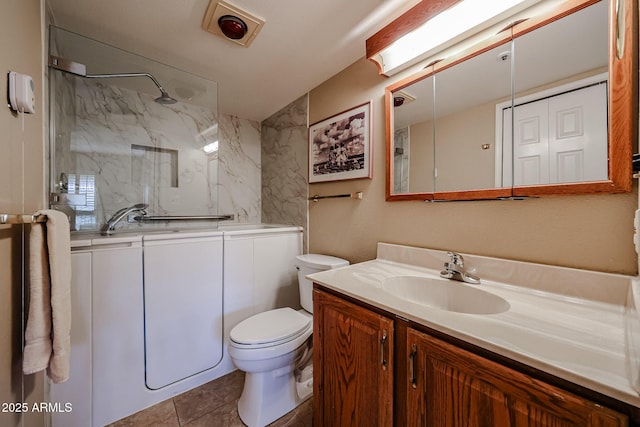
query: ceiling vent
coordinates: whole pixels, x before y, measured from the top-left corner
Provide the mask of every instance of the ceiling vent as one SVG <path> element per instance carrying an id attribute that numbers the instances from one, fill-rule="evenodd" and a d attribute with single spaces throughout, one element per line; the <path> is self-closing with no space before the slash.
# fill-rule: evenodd
<path id="1" fill-rule="evenodd" d="M 400 90 L 393 93 L 393 95 L 394 107 L 398 107 L 402 105 L 405 105 L 416 100 L 414 96 L 410 94 L 405 91 Z"/>
<path id="2" fill-rule="evenodd" d="M 202 25 L 204 30 L 213 34 L 247 47 L 252 43 L 263 26 L 265 21 L 233 5 L 223 1 L 210 0 Z"/>

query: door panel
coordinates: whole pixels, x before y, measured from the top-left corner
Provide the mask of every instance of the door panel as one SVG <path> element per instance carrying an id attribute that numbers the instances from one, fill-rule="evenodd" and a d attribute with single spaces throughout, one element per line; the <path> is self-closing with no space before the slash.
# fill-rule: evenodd
<path id="1" fill-rule="evenodd" d="M 556 184 L 608 180 L 608 174 L 608 123 L 606 102 L 607 94 L 607 83 L 595 84 L 518 105 L 514 108 L 514 122 L 513 143 L 508 118 L 512 110 L 506 108 L 503 112 L 503 125 L 504 157 L 502 161 L 503 181 L 509 184 L 511 177 L 511 150 L 513 150 L 513 176 L 514 186 L 523 186 L 545 184 Z"/>
<path id="2" fill-rule="evenodd" d="M 550 183 L 562 183 L 604 180 L 608 179 L 607 154 L 607 129 L 606 84 L 600 84 L 549 98 L 549 137 Z"/>
<path id="3" fill-rule="evenodd" d="M 514 122 L 515 126 L 514 139 L 514 180 L 516 186 L 539 184 L 549 184 L 549 172 L 548 168 L 549 162 L 548 117 L 548 100 L 541 100 L 516 107 L 514 111 Z"/>
<path id="4" fill-rule="evenodd" d="M 216 366 L 222 359 L 223 336 L 222 251 L 222 237 L 195 239 L 178 239 L 144 242 L 144 306 L 145 328 L 145 380 L 148 388 L 155 390 Z"/>

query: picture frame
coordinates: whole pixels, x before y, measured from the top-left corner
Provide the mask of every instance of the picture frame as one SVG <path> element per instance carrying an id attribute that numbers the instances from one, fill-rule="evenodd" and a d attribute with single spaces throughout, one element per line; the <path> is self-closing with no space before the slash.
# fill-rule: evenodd
<path id="1" fill-rule="evenodd" d="M 309 183 L 315 183 L 366 178 L 372 179 L 372 100 L 313 124 L 309 128 Z"/>

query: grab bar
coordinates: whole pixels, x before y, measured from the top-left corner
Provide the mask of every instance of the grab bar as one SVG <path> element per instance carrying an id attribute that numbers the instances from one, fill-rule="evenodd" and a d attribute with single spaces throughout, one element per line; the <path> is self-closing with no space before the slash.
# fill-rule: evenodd
<path id="1" fill-rule="evenodd" d="M 217 221 L 222 220 L 234 220 L 234 214 L 228 214 L 226 215 L 207 215 L 185 216 L 136 216 L 132 219 L 139 222 L 156 221 L 166 221 L 199 220 L 213 220 Z"/>
<path id="2" fill-rule="evenodd" d="M 43 223 L 47 221 L 47 215 L 39 215 L 35 214 L 31 215 L 25 214 L 8 214 L 4 213 L 0 215 L 0 224 L 22 224 L 39 223 Z"/>

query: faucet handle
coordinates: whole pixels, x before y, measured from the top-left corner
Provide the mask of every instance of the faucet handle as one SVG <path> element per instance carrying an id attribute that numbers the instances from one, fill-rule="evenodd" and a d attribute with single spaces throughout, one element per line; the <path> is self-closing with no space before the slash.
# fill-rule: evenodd
<path id="1" fill-rule="evenodd" d="M 449 251 L 446 253 L 449 255 L 451 264 L 462 267 L 464 266 L 464 259 L 462 255 L 458 253 Z"/>

